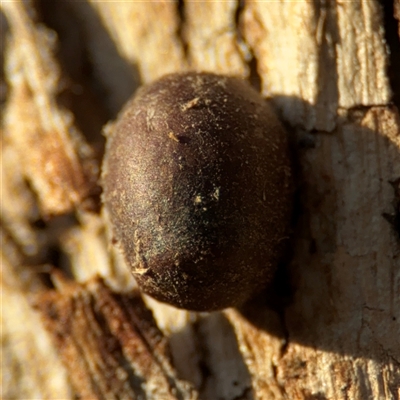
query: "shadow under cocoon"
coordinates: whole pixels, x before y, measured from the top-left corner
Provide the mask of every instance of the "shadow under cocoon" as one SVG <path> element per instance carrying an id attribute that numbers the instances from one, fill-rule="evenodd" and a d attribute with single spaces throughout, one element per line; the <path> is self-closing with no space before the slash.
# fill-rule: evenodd
<path id="1" fill-rule="evenodd" d="M 394 348 L 381 349 L 391 345 L 387 332 L 395 332 L 398 318 L 393 315 L 381 320 L 379 330 L 371 326 L 364 334 L 370 337 L 376 335 L 377 346 L 362 346 L 353 327 L 359 324 L 365 313 L 365 307 L 362 303 L 362 288 L 355 284 L 370 274 L 370 263 L 356 263 L 357 269 L 348 270 L 350 261 L 337 263 L 338 251 L 334 239 L 342 232 L 341 219 L 349 206 L 344 203 L 344 196 L 354 195 L 357 199 L 361 194 L 351 192 L 350 181 L 360 174 L 361 159 L 366 158 L 370 159 L 371 155 L 358 152 L 351 135 L 359 134 L 359 141 L 373 141 L 378 146 L 386 145 L 388 154 L 400 154 L 395 144 L 382 134 L 361 125 L 367 113 L 378 112 L 384 108 L 365 107 L 361 109 L 350 110 L 346 118 L 337 117 L 337 129 L 333 132 L 315 132 L 308 134 L 313 137 L 313 146 L 304 143 L 304 132 L 299 128 L 293 138 L 294 160 L 297 191 L 293 220 L 293 234 L 288 244 L 289 248 L 272 284 L 262 292 L 237 309 L 252 324 L 270 334 L 297 344 L 340 354 L 377 360 L 383 362 L 389 354 L 394 353 Z M 327 146 L 333 148 L 331 151 L 340 169 L 347 168 L 349 172 L 348 177 L 342 176 L 343 181 L 334 177 L 328 177 L 324 171 L 325 165 L 318 169 L 313 164 Z M 305 109 L 313 106 L 294 96 L 281 96 L 270 98 L 272 102 L 281 105 L 290 104 L 299 109 Z M 395 201 L 384 204 L 373 213 L 377 215 L 376 224 L 388 224 L 396 238 L 396 226 L 390 224 L 383 215 L 384 211 L 392 208 Z M 319 220 L 321 236 L 314 237 L 312 226 Z M 347 304 L 344 299 L 354 297 L 354 292 L 359 292 L 359 302 L 354 301 Z M 382 181 L 381 185 L 387 191 L 392 191 L 390 180 L 397 177 L 392 177 L 387 182 Z M 353 277 L 346 286 L 344 278 L 349 272 Z M 388 113 L 392 113 L 398 117 L 397 108 L 388 108 Z M 336 280 L 339 284 L 336 291 L 332 292 Z M 368 229 L 377 230 L 373 223 Z M 378 287 L 372 287 L 376 292 L 379 297 Z M 389 292 L 390 287 L 380 289 Z M 358 242 L 362 239 L 354 238 Z"/>

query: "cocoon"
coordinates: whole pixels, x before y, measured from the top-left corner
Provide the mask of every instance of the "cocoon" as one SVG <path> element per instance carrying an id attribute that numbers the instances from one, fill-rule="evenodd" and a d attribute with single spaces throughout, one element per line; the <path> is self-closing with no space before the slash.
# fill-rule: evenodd
<path id="1" fill-rule="evenodd" d="M 123 252 L 127 264 L 143 291 L 157 299 L 181 308 L 200 311 L 211 311 L 240 304 L 265 286 L 271 281 L 280 256 L 282 239 L 286 238 L 292 205 L 292 190 L 291 167 L 285 130 L 272 109 L 254 89 L 241 79 L 208 73 L 189 72 L 168 75 L 149 85 L 142 87 L 122 111 L 108 136 L 102 174 L 103 190 L 103 201 L 112 222 L 114 236 Z"/>

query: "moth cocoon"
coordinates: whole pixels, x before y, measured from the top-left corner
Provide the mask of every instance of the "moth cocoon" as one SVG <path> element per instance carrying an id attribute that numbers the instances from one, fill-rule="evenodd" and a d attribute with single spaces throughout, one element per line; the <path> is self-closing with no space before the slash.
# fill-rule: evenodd
<path id="1" fill-rule="evenodd" d="M 292 206 L 292 179 L 286 132 L 273 110 L 254 89 L 241 79 L 208 73 L 189 72 L 168 75 L 153 83 L 141 88 L 120 114 L 108 138 L 102 173 L 104 204 L 110 216 L 115 238 L 119 243 L 127 263 L 142 290 L 157 299 L 181 308 L 200 311 L 211 311 L 240 304 L 268 284 L 272 279 L 280 256 L 282 239 L 286 237 Z"/>

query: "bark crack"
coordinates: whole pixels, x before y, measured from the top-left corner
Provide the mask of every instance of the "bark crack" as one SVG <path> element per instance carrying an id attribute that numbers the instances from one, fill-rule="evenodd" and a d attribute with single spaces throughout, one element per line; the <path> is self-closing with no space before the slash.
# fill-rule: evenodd
<path id="1" fill-rule="evenodd" d="M 388 56 L 389 60 L 388 73 L 390 84 L 393 94 L 393 102 L 397 108 L 400 108 L 400 74 L 397 72 L 400 71 L 400 42 L 398 34 L 398 24 L 395 18 L 394 1 L 386 1 L 382 3 L 382 7 L 385 31 L 385 38 L 388 49 Z"/>
<path id="2" fill-rule="evenodd" d="M 181 43 L 183 52 L 184 58 L 187 62 L 188 58 L 188 41 L 187 41 L 185 32 L 186 26 L 186 14 L 185 1 L 183 0 L 178 0 L 177 6 L 178 24 L 177 35 Z"/>
<path id="3" fill-rule="evenodd" d="M 242 24 L 243 22 L 243 15 L 245 11 L 245 0 L 238 0 L 235 15 L 235 30 L 237 39 L 236 44 L 238 47 L 238 51 L 242 56 L 242 61 L 246 64 L 248 68 L 249 74 L 248 78 L 251 85 L 260 93 L 262 87 L 261 82 L 262 82 L 260 74 L 258 72 L 258 61 L 251 47 L 244 37 Z"/>

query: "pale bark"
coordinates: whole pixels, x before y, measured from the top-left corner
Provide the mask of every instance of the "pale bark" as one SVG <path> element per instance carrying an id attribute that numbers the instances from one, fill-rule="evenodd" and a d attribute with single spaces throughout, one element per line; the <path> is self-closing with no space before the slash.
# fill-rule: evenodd
<path id="1" fill-rule="evenodd" d="M 10 398 L 122 398 L 283 399 L 400 399 L 400 300 L 399 213 L 400 121 L 397 105 L 391 103 L 392 92 L 399 96 L 400 88 L 389 81 L 389 52 L 387 40 L 382 9 L 378 1 L 288 2 L 207 2 L 183 1 L 180 6 L 173 2 L 105 2 L 91 0 L 42 3 L 36 14 L 28 2 L 2 2 L 5 74 L 7 85 L 2 123 L 2 199 L 1 203 L 2 247 L 2 398 Z M 99 211 L 100 202 L 96 185 L 101 155 L 101 124 L 115 117 L 119 109 L 140 84 L 149 82 L 166 73 L 191 69 L 238 75 L 250 80 L 277 108 L 293 137 L 299 199 L 293 231 L 293 256 L 284 267 L 290 295 L 278 297 L 278 306 L 272 309 L 259 298 L 243 308 L 210 314 L 197 314 L 171 308 L 146 297 L 143 304 L 118 252 L 111 245 L 106 217 Z M 44 277 L 54 267 L 55 290 Z M 146 306 L 153 311 L 154 321 L 146 312 Z M 99 273 L 107 284 L 94 277 Z M 60 271 L 69 276 L 60 280 Z M 125 308 L 132 303 L 131 315 Z"/>

